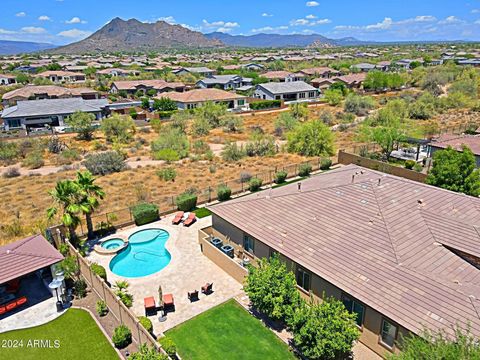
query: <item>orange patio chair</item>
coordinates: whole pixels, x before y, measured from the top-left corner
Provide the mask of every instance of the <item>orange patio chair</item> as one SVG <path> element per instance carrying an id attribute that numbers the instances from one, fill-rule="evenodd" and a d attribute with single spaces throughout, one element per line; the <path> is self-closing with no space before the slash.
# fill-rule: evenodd
<path id="1" fill-rule="evenodd" d="M 156 305 L 154 297 L 152 296 L 153 297 L 148 297 L 144 298 L 144 303 L 145 313 L 148 317 L 148 314 L 152 312 L 156 312 Z"/>
<path id="2" fill-rule="evenodd" d="M 181 223 L 179 222 L 181 222 L 184 215 L 184 213 L 182 210 L 181 212 L 177 212 L 177 213 L 172 221 L 172 224 L 177 225 Z"/>
<path id="3" fill-rule="evenodd" d="M 174 299 L 173 294 L 164 294 L 162 298 L 163 300 L 164 310 L 168 308 L 175 309 Z"/>
<path id="4" fill-rule="evenodd" d="M 190 213 L 188 217 L 183 223 L 183 225 L 188 227 L 189 226 L 195 222 L 196 221 L 196 217 L 194 212 Z"/>

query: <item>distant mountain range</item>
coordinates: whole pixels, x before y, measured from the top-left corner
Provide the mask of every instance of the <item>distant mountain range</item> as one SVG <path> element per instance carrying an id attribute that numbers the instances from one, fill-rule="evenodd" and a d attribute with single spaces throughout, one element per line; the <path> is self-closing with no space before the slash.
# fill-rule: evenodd
<path id="1" fill-rule="evenodd" d="M 307 47 L 313 45 L 317 47 L 324 47 L 343 46 L 368 44 L 368 42 L 361 41 L 352 37 L 337 39 L 331 39 L 318 34 L 302 35 L 304 34 L 290 34 L 286 35 L 276 34 L 270 34 L 262 33 L 248 36 L 242 35 L 234 35 L 218 32 L 215 32 L 204 35 L 208 38 L 218 40 L 227 46 L 232 47 L 272 48 L 293 47 Z"/>
<path id="2" fill-rule="evenodd" d="M 55 45 L 46 43 L 25 42 L 19 41 L 0 40 L 0 55 L 10 55 L 40 51 L 55 48 Z"/>

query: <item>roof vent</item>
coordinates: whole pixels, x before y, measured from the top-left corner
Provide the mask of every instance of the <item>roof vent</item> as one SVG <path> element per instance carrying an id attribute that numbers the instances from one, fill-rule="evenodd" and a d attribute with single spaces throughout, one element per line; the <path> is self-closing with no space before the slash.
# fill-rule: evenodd
<path id="1" fill-rule="evenodd" d="M 297 184 L 297 188 L 300 193 L 301 190 L 301 182 L 298 182 Z"/>
<path id="2" fill-rule="evenodd" d="M 10 254 L 11 252 L 11 250 L 9 249 L 5 251 L 7 252 L 5 253 Z"/>
<path id="3" fill-rule="evenodd" d="M 355 177 L 356 174 L 353 174 L 352 177 L 352 181 L 350 182 L 354 183 Z"/>
<path id="4" fill-rule="evenodd" d="M 363 204 L 368 204 L 368 200 L 364 199 L 363 198 L 360 202 Z"/>
<path id="5" fill-rule="evenodd" d="M 381 178 L 378 179 L 378 184 L 376 185 L 380 186 L 381 184 Z"/>
<path id="6" fill-rule="evenodd" d="M 422 199 L 418 199 L 417 202 L 420 206 L 424 206 L 425 204 L 424 200 Z"/>

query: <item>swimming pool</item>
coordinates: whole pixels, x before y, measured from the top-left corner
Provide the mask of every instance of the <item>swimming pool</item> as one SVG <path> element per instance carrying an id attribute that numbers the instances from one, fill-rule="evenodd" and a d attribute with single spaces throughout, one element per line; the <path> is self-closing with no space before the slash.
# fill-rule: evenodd
<path id="1" fill-rule="evenodd" d="M 105 249 L 110 250 L 116 249 L 124 245 L 124 241 L 122 239 L 118 238 L 114 238 L 105 241 L 101 243 L 101 247 Z"/>
<path id="2" fill-rule="evenodd" d="M 132 278 L 141 277 L 156 273 L 168 265 L 171 259 L 171 255 L 165 247 L 165 245 L 169 237 L 169 233 L 161 229 L 147 229 L 136 232 L 129 237 L 129 242 L 128 246 L 117 254 L 110 262 L 110 270 L 115 274 L 123 277 Z"/>

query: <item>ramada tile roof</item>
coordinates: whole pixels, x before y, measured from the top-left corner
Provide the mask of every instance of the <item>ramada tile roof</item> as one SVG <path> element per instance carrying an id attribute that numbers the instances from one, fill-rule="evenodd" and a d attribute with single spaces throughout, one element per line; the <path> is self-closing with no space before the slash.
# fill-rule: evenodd
<path id="1" fill-rule="evenodd" d="M 204 89 L 196 89 L 184 92 L 175 92 L 163 93 L 156 96 L 159 98 L 166 97 L 178 102 L 183 103 L 189 103 L 209 101 L 226 101 L 228 100 L 243 99 L 247 97 L 230 92 L 218 89 L 210 88 Z"/>
<path id="2" fill-rule="evenodd" d="M 268 190 L 210 207 L 212 212 L 309 270 L 411 331 L 418 334 L 426 327 L 436 330 L 443 329 L 450 333 L 456 323 L 465 328 L 469 323 L 475 336 L 480 336 L 480 270 L 458 255 L 460 251 L 480 258 L 480 199 L 362 168 L 354 164 L 302 181 L 300 192 L 295 184 Z"/>
<path id="3" fill-rule="evenodd" d="M 0 285 L 14 279 L 33 272 L 37 270 L 54 264 L 63 260 L 63 256 L 41 235 L 33 235 L 21 240 L 0 247 Z"/>
<path id="4" fill-rule="evenodd" d="M 464 145 L 470 148 L 475 155 L 480 155 L 480 135 L 445 135 L 434 141 L 431 144 L 431 146 L 444 149 L 450 146 L 454 149 L 458 151 L 462 151 L 462 146 Z"/>

